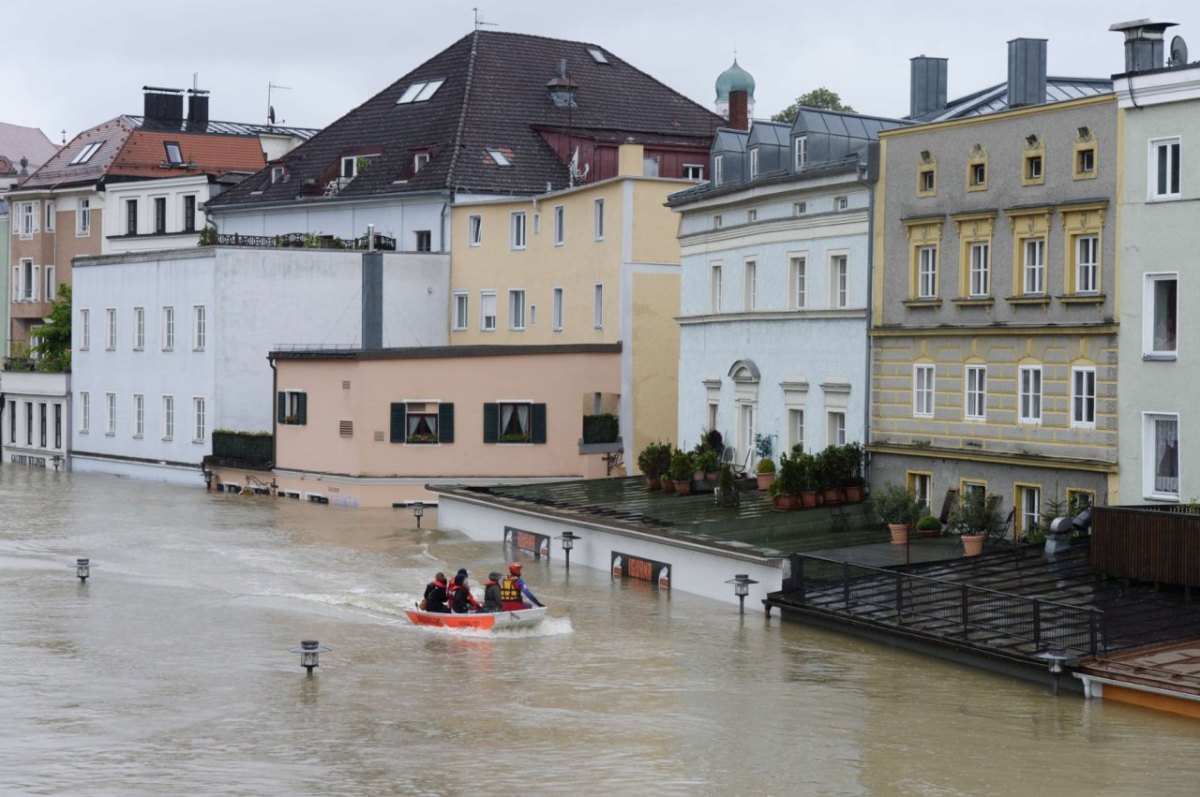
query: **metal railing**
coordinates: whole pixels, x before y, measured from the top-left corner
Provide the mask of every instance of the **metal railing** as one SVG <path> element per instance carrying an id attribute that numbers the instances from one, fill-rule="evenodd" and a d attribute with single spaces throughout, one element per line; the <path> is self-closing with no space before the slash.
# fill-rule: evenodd
<path id="1" fill-rule="evenodd" d="M 892 626 L 901 625 L 925 635 L 983 649 L 1024 648 L 1027 654 L 1045 651 L 1094 656 L 1107 649 L 1104 631 L 1104 613 L 1098 609 L 1075 606 L 930 577 L 855 564 L 803 554 L 792 555 L 792 575 L 783 593 L 789 603 L 798 603 L 836 614 Z"/>
<path id="2" fill-rule="evenodd" d="M 224 246 L 236 246 L 266 248 L 291 248 L 332 249 L 362 251 L 368 250 L 368 236 L 364 235 L 356 238 L 344 239 L 333 236 L 321 236 L 303 233 L 290 233 L 278 235 L 246 235 L 233 233 L 216 235 L 216 244 Z M 382 251 L 396 251 L 396 238 L 375 233 L 375 249 Z"/>

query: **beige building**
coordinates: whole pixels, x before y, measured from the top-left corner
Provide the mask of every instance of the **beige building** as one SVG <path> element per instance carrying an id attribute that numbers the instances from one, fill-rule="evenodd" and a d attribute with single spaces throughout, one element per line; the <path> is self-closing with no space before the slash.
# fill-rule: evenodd
<path id="1" fill-rule="evenodd" d="M 452 210 L 451 346 L 620 344 L 620 379 L 612 395 L 597 398 L 596 414 L 610 401 L 619 417 L 626 464 L 646 444 L 657 439 L 676 439 L 678 332 L 674 319 L 679 309 L 679 256 L 676 217 L 665 206 L 666 198 L 692 181 L 653 177 L 657 159 L 647 157 L 641 144 L 624 144 L 619 148 L 619 176 L 534 197 L 459 204 Z"/>

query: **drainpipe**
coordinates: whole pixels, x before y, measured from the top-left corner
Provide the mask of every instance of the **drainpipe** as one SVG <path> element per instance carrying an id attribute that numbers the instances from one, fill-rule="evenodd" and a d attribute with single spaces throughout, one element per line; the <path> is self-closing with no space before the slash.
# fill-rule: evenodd
<path id="1" fill-rule="evenodd" d="M 268 357 L 269 365 L 272 371 L 272 378 L 271 409 L 270 416 L 272 420 L 272 470 L 277 464 L 277 447 L 278 443 L 277 439 L 278 429 L 277 409 L 278 393 L 278 376 L 275 362 L 273 357 L 269 352 Z"/>
<path id="2" fill-rule="evenodd" d="M 439 247 L 439 251 L 443 253 L 447 251 L 445 242 L 446 240 L 446 217 L 449 206 L 449 202 L 444 202 L 440 213 L 439 230 L 440 238 Z"/>
<path id="3" fill-rule="evenodd" d="M 874 231 L 875 181 L 871 179 L 871 165 L 877 164 L 879 155 L 879 144 L 874 142 L 867 147 L 867 163 L 858 165 L 857 181 L 868 189 L 868 222 L 866 319 L 868 325 L 866 341 L 866 377 L 864 387 L 864 409 L 863 444 L 864 448 L 869 444 L 870 438 L 872 363 L 872 341 L 869 332 L 872 321 L 873 301 L 873 253 Z M 869 468 L 864 468 L 864 475 L 869 474 Z"/>

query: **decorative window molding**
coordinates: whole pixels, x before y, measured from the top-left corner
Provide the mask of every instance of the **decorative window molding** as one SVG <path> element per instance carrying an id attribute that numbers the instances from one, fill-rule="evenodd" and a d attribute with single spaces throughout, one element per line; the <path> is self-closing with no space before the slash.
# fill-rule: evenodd
<path id="1" fill-rule="evenodd" d="M 919 155 L 919 160 L 917 170 L 917 183 L 916 192 L 918 197 L 935 197 L 937 190 L 937 163 L 936 159 L 929 150 L 922 150 Z"/>
<path id="2" fill-rule="evenodd" d="M 1073 147 L 1073 179 L 1077 180 L 1088 179 L 1095 179 L 1098 175 L 1098 143 L 1096 133 L 1087 126 L 1082 126 L 1077 129 Z"/>
<path id="3" fill-rule="evenodd" d="M 986 191 L 988 187 L 989 172 L 988 153 L 986 148 L 977 143 L 970 150 L 967 161 L 967 178 L 966 187 L 968 191 Z"/>
<path id="4" fill-rule="evenodd" d="M 1094 296 L 1102 291 L 1102 256 L 1101 243 L 1107 208 L 1106 202 L 1096 204 L 1071 206 L 1060 209 L 1060 218 L 1064 233 L 1065 293 L 1069 296 L 1086 295 Z"/>
<path id="5" fill-rule="evenodd" d="M 992 267 L 991 256 L 996 216 L 995 212 L 959 214 L 954 217 L 960 243 L 959 262 L 959 297 L 977 299 L 990 297 L 992 290 Z"/>
<path id="6" fill-rule="evenodd" d="M 1021 182 L 1023 186 L 1044 185 L 1046 172 L 1045 151 L 1044 142 L 1035 134 L 1030 134 L 1025 138 L 1022 157 Z"/>
<path id="7" fill-rule="evenodd" d="M 1013 235 L 1013 273 L 1012 294 L 1018 297 L 1048 297 L 1046 257 L 1052 211 L 1048 206 L 1007 211 Z"/>
<path id="8" fill-rule="evenodd" d="M 920 300 L 936 299 L 940 288 L 938 279 L 939 253 L 943 222 L 940 217 L 936 220 L 912 220 L 904 222 L 909 243 L 909 298 Z"/>

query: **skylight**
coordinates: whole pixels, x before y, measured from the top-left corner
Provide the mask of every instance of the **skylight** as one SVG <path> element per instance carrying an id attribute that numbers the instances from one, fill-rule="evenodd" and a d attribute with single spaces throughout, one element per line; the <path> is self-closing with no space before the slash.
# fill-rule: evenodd
<path id="1" fill-rule="evenodd" d="M 398 100 L 396 104 L 407 104 L 426 101 L 432 97 L 444 82 L 444 79 L 434 79 L 436 80 L 419 81 L 412 84 L 405 90 Z"/>
<path id="2" fill-rule="evenodd" d="M 172 164 L 179 164 L 183 163 L 181 148 L 178 142 L 168 141 L 164 143 L 168 162 Z"/>
<path id="3" fill-rule="evenodd" d="M 489 148 L 487 151 L 497 165 L 504 167 L 512 166 L 511 162 L 501 150 L 497 148 Z"/>
<path id="4" fill-rule="evenodd" d="M 592 47 L 593 48 L 587 48 L 587 51 L 596 62 L 602 64 L 607 64 L 609 63 L 604 53 L 601 49 Z"/>
<path id="5" fill-rule="evenodd" d="M 76 165 L 83 164 L 89 161 L 101 147 L 104 141 L 88 143 L 83 149 L 82 148 L 69 163 L 69 165 Z"/>

